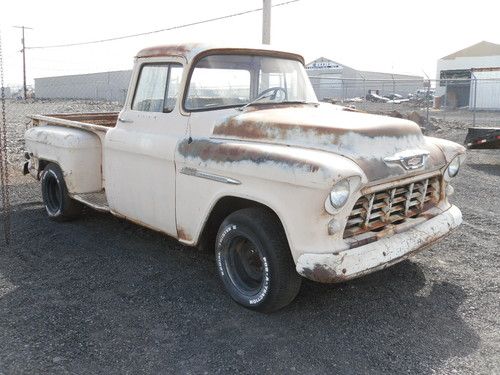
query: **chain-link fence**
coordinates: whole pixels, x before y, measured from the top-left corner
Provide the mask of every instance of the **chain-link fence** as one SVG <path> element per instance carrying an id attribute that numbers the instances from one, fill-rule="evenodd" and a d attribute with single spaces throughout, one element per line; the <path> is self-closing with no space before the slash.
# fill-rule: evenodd
<path id="1" fill-rule="evenodd" d="M 319 100 L 350 106 L 363 111 L 405 117 L 411 113 L 418 122 L 437 123 L 441 121 L 454 122 L 464 128 L 472 126 L 500 126 L 500 79 L 440 80 L 376 80 L 319 78 L 312 76 L 311 80 Z M 28 92 L 28 98 L 24 100 L 21 89 L 12 87 L 4 90 L 11 93 L 5 95 L 7 144 L 9 164 L 14 166 L 22 159 L 24 149 L 23 135 L 30 123 L 29 116 L 36 114 L 93 112 L 111 112 L 120 110 L 125 99 L 130 78 L 130 71 L 121 71 L 35 79 L 35 84 Z"/>
<path id="2" fill-rule="evenodd" d="M 312 76 L 310 78 L 319 100 L 354 107 L 365 112 L 407 117 L 423 125 L 444 122 L 453 123 L 458 127 L 465 129 L 471 126 L 500 126 L 500 79 L 440 80 L 384 80 L 336 79 Z M 41 114 L 91 112 L 111 112 L 120 110 L 125 99 L 131 74 L 130 71 L 108 72 L 57 77 L 35 78 L 33 87 L 28 89 L 28 97 L 24 100 L 22 88 L 16 87 L 5 88 L 6 124 L 6 143 L 9 165 L 17 167 L 23 158 L 24 148 L 24 133 L 30 123 L 29 115 Z"/>
<path id="3" fill-rule="evenodd" d="M 464 127 L 477 126 L 500 126 L 500 78 L 479 78 L 474 75 L 469 79 L 415 80 L 382 80 L 346 79 L 317 76 L 309 77 L 320 100 L 354 107 L 357 109 L 373 113 L 408 116 L 409 114 L 422 125 L 446 121 L 455 123 Z"/>

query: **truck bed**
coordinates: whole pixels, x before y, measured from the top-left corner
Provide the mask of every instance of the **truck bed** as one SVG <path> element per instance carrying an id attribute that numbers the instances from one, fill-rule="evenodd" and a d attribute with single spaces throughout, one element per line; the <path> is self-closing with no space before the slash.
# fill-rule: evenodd
<path id="1" fill-rule="evenodd" d="M 108 129 L 113 128 L 116 124 L 118 116 L 118 112 L 103 112 L 101 113 L 73 113 L 55 114 L 35 115 L 29 116 L 32 120 L 34 126 L 51 124 L 49 125 L 58 125 L 67 127 L 78 128 L 96 132 L 107 132 Z"/>

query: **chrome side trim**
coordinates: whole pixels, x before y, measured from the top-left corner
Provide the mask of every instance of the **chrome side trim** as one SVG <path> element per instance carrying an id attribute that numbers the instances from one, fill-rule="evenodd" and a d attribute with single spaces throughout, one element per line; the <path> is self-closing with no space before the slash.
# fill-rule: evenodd
<path id="1" fill-rule="evenodd" d="M 193 168 L 183 167 L 180 171 L 181 174 L 207 179 L 228 184 L 236 185 L 240 185 L 241 181 L 231 178 L 219 175 L 206 172 L 203 172 Z"/>

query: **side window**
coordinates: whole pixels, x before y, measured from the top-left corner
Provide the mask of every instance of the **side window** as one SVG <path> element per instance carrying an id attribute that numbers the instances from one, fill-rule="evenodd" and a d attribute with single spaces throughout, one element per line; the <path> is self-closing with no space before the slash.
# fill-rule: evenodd
<path id="1" fill-rule="evenodd" d="M 165 101 L 164 108 L 164 112 L 171 112 L 174 108 L 179 94 L 182 77 L 183 68 L 182 65 L 176 64 L 170 64 L 170 70 L 168 86 Z"/>
<path id="2" fill-rule="evenodd" d="M 132 106 L 132 110 L 151 112 L 162 112 L 168 74 L 169 65 L 163 64 L 165 65 L 144 65 L 141 70 Z"/>
<path id="3" fill-rule="evenodd" d="M 141 70 L 132 105 L 132 110 L 151 112 L 168 112 L 173 111 L 179 90 L 182 76 L 182 66 L 179 64 L 147 64 L 142 67 Z"/>

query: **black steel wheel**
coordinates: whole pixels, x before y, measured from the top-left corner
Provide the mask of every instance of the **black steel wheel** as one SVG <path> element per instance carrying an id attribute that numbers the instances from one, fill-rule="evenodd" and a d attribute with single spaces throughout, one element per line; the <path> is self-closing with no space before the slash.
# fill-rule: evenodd
<path id="1" fill-rule="evenodd" d="M 225 262 L 225 267 L 232 282 L 239 290 L 243 294 L 250 296 L 248 297 L 256 296 L 262 288 L 266 276 L 264 270 L 264 261 L 263 256 L 255 244 L 249 239 L 242 235 L 237 235 L 222 249 Z"/>
<path id="2" fill-rule="evenodd" d="M 54 163 L 49 163 L 44 169 L 42 173 L 41 183 L 42 187 L 42 196 L 46 211 L 50 219 L 61 221 L 73 219 L 81 213 L 83 207 L 81 203 L 74 200 L 70 197 L 67 188 L 62 172 L 59 166 Z"/>
<path id="3" fill-rule="evenodd" d="M 237 211 L 227 217 L 222 224 L 219 230 L 216 241 L 216 258 L 218 273 L 227 291 L 236 302 L 250 309 L 265 312 L 275 311 L 289 304 L 295 297 L 300 289 L 301 277 L 297 274 L 284 231 L 274 214 L 263 208 L 250 208 Z"/>

